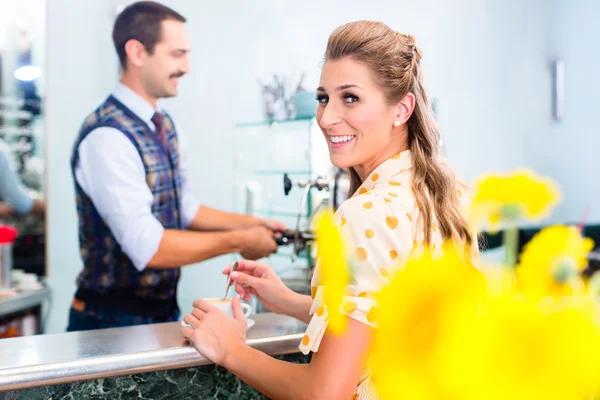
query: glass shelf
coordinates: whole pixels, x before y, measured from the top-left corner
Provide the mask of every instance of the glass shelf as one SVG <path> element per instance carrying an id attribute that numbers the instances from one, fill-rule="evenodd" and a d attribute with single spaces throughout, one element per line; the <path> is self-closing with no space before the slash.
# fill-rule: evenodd
<path id="1" fill-rule="evenodd" d="M 275 121 L 269 120 L 249 122 L 236 123 L 238 124 L 234 125 L 238 128 L 248 127 L 261 126 L 275 126 L 279 124 L 288 124 L 297 122 L 310 121 L 315 118 L 312 116 L 310 117 L 304 117 L 288 120 Z"/>
<path id="2" fill-rule="evenodd" d="M 312 172 L 308 171 L 280 170 L 257 170 L 253 172 L 257 175 L 280 175 L 283 177 L 284 174 L 293 175 L 306 175 L 310 176 Z"/>
<path id="3" fill-rule="evenodd" d="M 286 246 L 286 250 L 283 250 L 283 248 L 279 248 L 277 252 L 272 254 L 271 253 L 271 257 L 286 258 L 291 258 L 293 250 L 293 245 L 288 245 L 290 246 Z M 308 248 L 307 250 L 305 247 L 305 249 L 299 252 L 297 256 L 297 259 L 302 260 L 306 260 L 309 256 Z"/>
<path id="4" fill-rule="evenodd" d="M 260 216 L 269 217 L 286 217 L 297 218 L 299 213 L 290 211 L 290 212 L 271 210 L 257 210 L 254 212 Z M 307 215 L 302 213 L 301 218 L 306 220 L 307 216 Z"/>

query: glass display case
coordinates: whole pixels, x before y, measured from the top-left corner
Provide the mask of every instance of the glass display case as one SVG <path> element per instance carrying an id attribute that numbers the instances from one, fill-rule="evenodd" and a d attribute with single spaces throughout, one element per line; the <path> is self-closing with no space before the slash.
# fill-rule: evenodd
<path id="1" fill-rule="evenodd" d="M 310 231 L 310 217 L 320 205 L 327 204 L 329 195 L 327 188 L 314 187 L 308 191 L 301 185 L 334 175 L 335 170 L 330 161 L 326 142 L 314 118 L 307 118 L 274 122 L 269 121 L 237 124 L 234 139 L 234 206 L 235 212 L 283 221 L 290 230 Z M 292 254 L 295 247 L 291 245 L 280 246 L 278 252 L 269 258 L 269 263 L 286 283 L 299 292 L 310 291 L 310 280 L 313 264 L 313 259 L 310 246 L 306 246 L 295 258 Z M 287 192 L 284 183 L 284 174 L 289 179 Z"/>

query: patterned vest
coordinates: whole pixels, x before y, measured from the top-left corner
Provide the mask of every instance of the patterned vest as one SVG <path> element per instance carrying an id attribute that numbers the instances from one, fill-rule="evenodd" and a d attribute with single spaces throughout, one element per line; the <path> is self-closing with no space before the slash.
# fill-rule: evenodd
<path id="1" fill-rule="evenodd" d="M 170 116 L 165 115 L 165 124 L 168 147 L 168 152 L 145 122 L 111 95 L 106 101 L 85 120 L 73 148 L 71 166 L 75 187 L 77 209 L 79 224 L 79 236 L 80 250 L 84 266 L 77 280 L 79 291 L 75 296 L 85 301 L 91 296 L 101 295 L 98 307 L 111 303 L 124 306 L 114 311 L 121 311 L 150 316 L 167 314 L 176 310 L 176 289 L 180 274 L 180 268 L 153 269 L 147 268 L 139 272 L 123 251 L 109 228 L 99 214 L 91 200 L 84 192 L 75 179 L 75 168 L 78 163 L 78 148 L 82 140 L 93 130 L 100 127 L 110 127 L 121 131 L 135 146 L 144 164 L 147 184 L 153 194 L 152 213 L 166 229 L 182 229 L 179 204 L 182 182 L 179 165 L 178 139 Z"/>

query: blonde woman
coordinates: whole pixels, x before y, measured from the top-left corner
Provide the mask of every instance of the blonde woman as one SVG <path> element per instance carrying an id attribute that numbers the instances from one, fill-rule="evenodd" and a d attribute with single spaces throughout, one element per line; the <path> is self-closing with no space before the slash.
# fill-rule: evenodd
<path id="1" fill-rule="evenodd" d="M 441 252 L 443 239 L 451 239 L 471 246 L 476 242 L 462 213 L 461 198 L 463 194 L 450 169 L 442 162 L 439 147 L 440 136 L 433 118 L 428 97 L 423 86 L 420 65 L 421 53 L 412 37 L 394 31 L 382 23 L 359 20 L 337 28 L 329 38 L 317 96 L 319 104 L 316 119 L 329 146 L 330 158 L 335 166 L 349 169 L 352 181 L 350 196 L 339 208 L 335 216 L 343 235 L 350 241 L 356 264 L 356 272 L 346 298 L 354 306 L 343 310 L 348 315 L 348 330 L 341 336 L 330 335 L 326 330 L 328 312 L 322 301 L 322 287 L 318 286 L 321 266 L 317 265 L 313 280 L 313 296 L 300 295 L 285 287 L 268 265 L 249 261 L 241 261 L 238 272 L 231 274 L 241 298 L 248 300 L 253 294 L 271 311 L 292 316 L 310 323 L 299 348 L 306 354 L 314 352 L 310 365 L 295 364 L 277 360 L 247 346 L 245 342 L 245 323 L 238 296 L 233 303 L 235 319 L 229 318 L 206 302 L 196 300 L 193 312 L 183 318 L 193 329 L 183 328 L 182 332 L 205 357 L 224 367 L 271 399 L 377 399 L 367 364 L 377 321 L 370 311 L 375 304 L 373 295 L 387 283 L 393 267 L 425 244 Z"/>

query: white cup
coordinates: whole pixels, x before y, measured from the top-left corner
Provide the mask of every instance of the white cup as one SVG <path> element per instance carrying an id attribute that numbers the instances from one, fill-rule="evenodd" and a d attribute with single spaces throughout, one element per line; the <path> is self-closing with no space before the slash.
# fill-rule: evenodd
<path id="1" fill-rule="evenodd" d="M 223 300 L 222 298 L 208 298 L 202 300 L 209 302 L 214 306 L 223 312 L 228 316 L 233 318 L 232 299 L 227 299 Z M 245 318 L 248 318 L 252 313 L 252 308 L 249 304 L 241 303 Z"/>
<path id="2" fill-rule="evenodd" d="M 213 306 L 217 308 L 228 316 L 233 318 L 232 300 L 230 299 L 223 300 L 222 298 L 205 298 L 204 301 L 210 302 Z M 241 303 L 245 318 L 248 318 L 252 313 L 252 309 L 250 305 L 245 303 Z M 181 325 L 188 328 L 192 328 L 182 319 Z M 248 328 L 254 325 L 253 324 L 249 324 Z M 250 323 L 252 321 L 246 321 Z"/>

